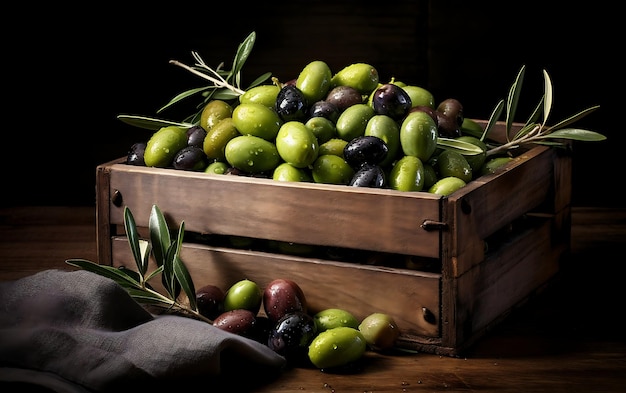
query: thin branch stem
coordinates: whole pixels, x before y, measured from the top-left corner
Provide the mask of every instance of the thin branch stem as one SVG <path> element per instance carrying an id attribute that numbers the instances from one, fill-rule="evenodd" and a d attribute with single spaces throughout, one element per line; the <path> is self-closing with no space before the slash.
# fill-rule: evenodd
<path id="1" fill-rule="evenodd" d="M 245 91 L 225 82 L 227 81 L 217 79 L 196 70 L 176 60 L 170 60 L 170 63 L 178 66 L 183 68 L 196 75 L 202 78 L 210 81 L 214 83 L 218 87 L 223 87 L 228 89 L 240 95 L 244 95 Z M 215 73 L 212 69 L 211 71 Z"/>

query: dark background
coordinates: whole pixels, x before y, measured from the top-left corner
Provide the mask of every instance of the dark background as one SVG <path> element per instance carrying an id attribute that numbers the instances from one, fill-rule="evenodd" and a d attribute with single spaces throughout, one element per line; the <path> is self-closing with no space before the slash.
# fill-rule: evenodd
<path id="1" fill-rule="evenodd" d="M 109 2 L 77 8 L 55 4 L 19 6 L 12 14 L 6 13 L 3 26 L 4 84 L 2 152 L 3 205 L 95 205 L 95 177 L 97 165 L 125 156 L 132 143 L 149 138 L 151 132 L 126 125 L 115 117 L 119 114 L 157 115 L 155 111 L 183 90 L 205 84 L 203 80 L 169 63 L 172 58 L 192 65 L 191 51 L 198 51 L 208 64 L 231 63 L 238 45 L 252 30 L 257 32 L 257 41 L 243 72 L 244 85 L 268 70 L 283 82 L 296 77 L 304 66 L 314 60 L 325 60 L 334 72 L 356 61 L 375 65 L 382 80 L 393 78 L 428 88 L 438 101 L 452 97 L 461 100 L 467 117 L 487 119 L 497 102 L 505 97 L 522 64 L 528 67 L 517 120 L 524 121 L 543 93 L 542 68 L 549 72 L 554 86 L 553 123 L 591 106 L 600 105 L 600 109 L 575 125 L 606 134 L 607 142 L 575 142 L 573 166 L 573 204 L 579 206 L 626 206 L 618 194 L 624 174 L 622 152 L 624 138 L 622 106 L 623 70 L 617 58 L 621 50 L 623 30 L 617 6 L 600 0 L 581 7 L 554 5 L 544 2 L 495 3 L 421 0 L 377 2 L 358 1 L 281 1 L 246 4 L 234 2 L 139 6 L 119 5 Z M 195 100 L 186 107 L 182 104 L 160 116 L 178 121 L 195 111 Z"/>

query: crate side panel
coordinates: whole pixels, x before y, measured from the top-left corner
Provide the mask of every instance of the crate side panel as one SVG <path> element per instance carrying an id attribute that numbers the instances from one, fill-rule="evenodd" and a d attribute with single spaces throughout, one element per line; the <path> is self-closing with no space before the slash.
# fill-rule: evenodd
<path id="1" fill-rule="evenodd" d="M 265 179 L 254 179 L 181 173 L 174 170 L 135 169 L 125 165 L 114 165 L 110 173 L 110 187 L 121 194 L 123 202 L 117 207 L 111 206 L 110 218 L 112 223 L 123 224 L 123 206 L 130 207 L 138 226 L 147 226 L 151 205 L 156 204 L 166 216 L 171 227 L 175 228 L 184 220 L 187 231 L 209 234 L 225 234 L 317 245 L 342 247 L 439 258 L 439 231 L 425 231 L 420 225 L 427 220 L 439 221 L 440 197 L 425 193 L 407 193 L 390 190 L 367 190 L 344 186 L 327 187 L 308 184 L 287 184 Z"/>
<path id="2" fill-rule="evenodd" d="M 515 220 L 536 209 L 540 206 L 544 209 L 553 209 L 555 196 L 553 164 L 556 158 L 553 149 L 538 146 L 516 158 L 498 173 L 478 179 L 474 184 L 469 184 L 464 192 L 451 196 L 446 206 L 454 228 L 444 238 L 444 242 L 450 244 L 450 265 L 444 264 L 444 275 L 458 277 L 482 261 L 485 241 L 489 236 L 509 225 Z M 554 210 L 547 212 L 553 214 Z"/>
<path id="3" fill-rule="evenodd" d="M 489 255 L 481 264 L 477 265 L 456 279 L 457 304 L 453 324 L 455 330 L 453 347 L 460 347 L 479 337 L 489 327 L 505 315 L 515 306 L 521 303 L 535 291 L 543 286 L 558 273 L 562 259 L 570 249 L 568 242 L 558 242 L 562 235 L 555 231 L 554 221 L 546 219 L 541 226 L 529 229 L 499 248 L 497 252 Z"/>
<path id="4" fill-rule="evenodd" d="M 393 269 L 384 269 L 347 263 L 340 263 L 321 260 L 292 257 L 284 255 L 206 246 L 186 243 L 183 248 L 181 256 L 191 275 L 196 287 L 209 284 L 216 285 L 225 290 L 238 281 L 246 278 L 254 281 L 263 289 L 272 279 L 285 278 L 295 281 L 303 289 L 311 314 L 327 308 L 340 308 L 350 311 L 357 319 L 361 319 L 373 312 L 384 312 L 393 316 L 403 334 L 431 338 L 439 338 L 439 308 L 440 275 Z M 125 237 L 115 237 L 113 243 L 115 266 L 123 266 L 136 270 L 136 268 Z M 160 287 L 157 279 L 155 287 Z M 424 309 L 428 310 L 429 314 L 425 314 Z"/>

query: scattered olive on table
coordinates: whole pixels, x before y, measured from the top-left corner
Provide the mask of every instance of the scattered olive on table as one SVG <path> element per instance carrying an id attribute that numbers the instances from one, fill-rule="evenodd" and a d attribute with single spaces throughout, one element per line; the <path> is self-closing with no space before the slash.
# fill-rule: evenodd
<path id="1" fill-rule="evenodd" d="M 374 312 L 360 320 L 348 310 L 335 307 L 324 309 L 314 313 L 310 312 L 305 293 L 295 280 L 285 278 L 272 279 L 262 290 L 253 280 L 242 279 L 225 290 L 210 284 L 200 287 L 196 292 L 198 310 L 202 315 L 212 319 L 213 326 L 227 332 L 258 341 L 284 357 L 291 366 L 316 367 L 323 371 L 332 372 L 344 367 L 355 367 L 367 350 L 378 351 L 385 351 L 394 347 L 401 333 L 392 316 L 381 312 Z"/>

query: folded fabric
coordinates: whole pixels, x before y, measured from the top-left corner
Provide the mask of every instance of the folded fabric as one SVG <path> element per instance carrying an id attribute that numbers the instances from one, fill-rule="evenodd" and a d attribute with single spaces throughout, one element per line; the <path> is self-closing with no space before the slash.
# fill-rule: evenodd
<path id="1" fill-rule="evenodd" d="M 0 381 L 7 383 L 29 383 L 49 388 L 53 391 L 79 392 L 86 391 L 105 392 L 137 384 L 144 386 L 172 386 L 201 381 L 206 383 L 209 391 L 212 381 L 224 382 L 223 375 L 252 374 L 261 379 L 278 375 L 286 365 L 285 359 L 262 343 L 221 330 L 205 322 L 178 315 L 153 315 L 138 303 L 120 286 L 112 280 L 84 270 L 73 271 L 47 270 L 18 280 L 0 283 Z"/>

